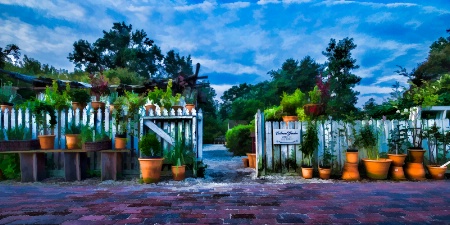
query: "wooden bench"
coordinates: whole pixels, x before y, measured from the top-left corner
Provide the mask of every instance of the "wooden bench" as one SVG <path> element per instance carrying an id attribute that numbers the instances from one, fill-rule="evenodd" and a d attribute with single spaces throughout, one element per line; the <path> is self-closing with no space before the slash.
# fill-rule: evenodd
<path id="1" fill-rule="evenodd" d="M 81 149 L 66 150 L 60 149 L 56 149 L 54 150 L 38 150 L 16 151 L 10 151 L 0 152 L 1 153 L 18 153 L 20 158 L 21 180 L 23 182 L 34 182 L 42 180 L 46 178 L 45 167 L 45 153 L 64 153 L 64 177 L 66 181 L 82 180 L 86 178 L 87 167 L 88 163 L 87 156 L 88 151 Z M 117 174 L 122 171 L 122 154 L 118 153 L 129 152 L 129 150 L 101 150 L 101 174 L 101 179 L 106 180 L 110 179 L 117 180 Z"/>

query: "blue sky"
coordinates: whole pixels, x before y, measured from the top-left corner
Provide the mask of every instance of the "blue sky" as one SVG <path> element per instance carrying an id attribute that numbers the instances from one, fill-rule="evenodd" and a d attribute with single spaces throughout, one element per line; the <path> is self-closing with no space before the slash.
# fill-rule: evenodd
<path id="1" fill-rule="evenodd" d="M 396 74 L 398 64 L 410 70 L 426 59 L 430 44 L 442 36 L 448 36 L 445 30 L 450 28 L 450 0 L 372 1 L 266 0 L 255 1 L 209 0 L 186 1 L 182 0 L 169 1 L 151 0 L 112 0 L 80 1 L 0 0 L 0 47 L 12 43 L 16 44 L 21 48 L 21 52 L 44 63 L 73 71 L 74 66 L 67 58 L 76 40 L 83 39 L 93 42 L 102 36 L 102 31 L 111 29 L 113 23 L 123 21 L 133 25 L 133 29 L 143 29 L 165 53 L 172 49 L 183 55 L 191 55 L 193 62 L 202 64 L 200 75 L 208 75 L 210 83 L 219 96 L 231 86 L 246 82 L 251 84 L 270 79 L 268 71 L 279 69 L 284 61 L 289 58 L 300 60 L 308 54 L 321 64 L 326 60 L 322 54 L 331 38 L 338 40 L 348 37 L 353 38 L 358 47 L 352 52 L 360 68 L 352 72 L 363 78 L 361 82 L 355 89 L 361 93 L 359 97 L 359 106 L 372 97 L 381 102 L 391 91 L 391 86 L 396 80 L 406 86 L 406 79 Z"/>

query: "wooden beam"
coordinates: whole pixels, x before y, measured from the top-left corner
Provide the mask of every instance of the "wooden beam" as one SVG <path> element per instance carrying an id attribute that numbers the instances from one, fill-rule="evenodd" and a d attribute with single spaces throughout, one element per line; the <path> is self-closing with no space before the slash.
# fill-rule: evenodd
<path id="1" fill-rule="evenodd" d="M 153 131 L 159 136 L 162 138 L 171 145 L 174 146 L 174 141 L 172 137 L 163 130 L 160 128 L 154 123 L 148 120 L 147 120 L 143 122 L 145 123 L 144 124 Z"/>

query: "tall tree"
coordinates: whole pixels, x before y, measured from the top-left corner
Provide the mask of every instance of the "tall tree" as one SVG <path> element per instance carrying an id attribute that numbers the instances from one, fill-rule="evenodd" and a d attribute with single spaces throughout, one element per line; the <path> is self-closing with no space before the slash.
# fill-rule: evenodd
<path id="1" fill-rule="evenodd" d="M 179 76 L 180 73 L 184 75 L 189 75 L 193 74 L 193 69 L 191 57 L 190 55 L 186 57 L 185 56 L 181 56 L 173 50 L 169 50 L 164 58 L 164 68 L 168 78 L 172 78 L 174 79 Z"/>
<path id="2" fill-rule="evenodd" d="M 138 30 L 132 31 L 132 25 L 127 25 L 124 22 L 120 23 L 114 23 L 112 29 L 108 31 L 103 31 L 103 37 L 98 39 L 92 44 L 85 40 L 79 40 L 73 44 L 74 50 L 69 54 L 68 59 L 72 62 L 80 69 L 84 66 L 87 72 L 91 72 L 100 71 L 105 69 L 126 68 L 145 78 L 149 78 L 156 73 L 158 64 L 163 58 L 160 48 L 154 44 L 154 41 L 149 39 L 144 30 Z"/>
<path id="3" fill-rule="evenodd" d="M 332 116 L 336 119 L 343 119 L 344 115 L 350 112 L 355 112 L 358 110 L 355 106 L 359 92 L 354 91 L 352 88 L 360 82 L 361 78 L 351 73 L 352 70 L 359 68 L 359 66 L 355 64 L 357 60 L 352 58 L 351 51 L 357 47 L 357 45 L 353 43 L 353 39 L 348 37 L 336 43 L 336 39 L 331 39 L 326 50 L 321 53 L 329 59 L 326 63 L 328 67 L 326 72 L 330 75 L 329 81 L 330 85 L 330 92 L 331 96 L 327 108 L 328 114 Z"/>
<path id="4" fill-rule="evenodd" d="M 3 49 L 4 48 L 0 47 L 0 69 L 4 68 L 6 62 L 10 62 L 13 61 L 9 58 L 11 57 L 15 59 L 13 60 L 19 60 L 20 54 L 20 49 L 17 45 L 13 44 L 9 44 Z"/>

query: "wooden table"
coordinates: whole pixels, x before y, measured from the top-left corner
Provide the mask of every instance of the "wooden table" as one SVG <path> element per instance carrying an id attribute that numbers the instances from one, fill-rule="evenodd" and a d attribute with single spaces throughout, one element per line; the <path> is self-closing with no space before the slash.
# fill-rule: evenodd
<path id="1" fill-rule="evenodd" d="M 10 151 L 0 152 L 1 153 L 18 153 L 20 157 L 21 181 L 24 182 L 34 182 L 42 180 L 46 178 L 45 167 L 45 153 L 64 153 L 64 170 L 65 180 L 68 181 L 81 180 L 86 178 L 87 167 L 88 163 L 87 151 L 82 149 L 65 150 L 61 149 L 56 149 L 54 150 L 38 150 L 16 151 Z M 102 176 L 102 180 L 112 179 L 117 180 L 117 174 L 122 171 L 122 167 L 121 163 L 122 155 L 117 153 L 127 152 L 130 150 L 100 150 L 102 165 L 101 170 Z"/>

